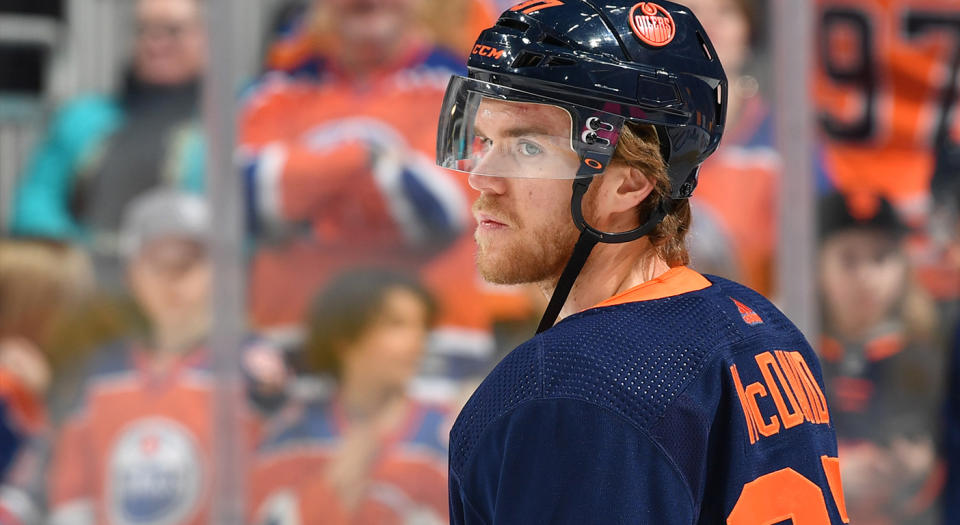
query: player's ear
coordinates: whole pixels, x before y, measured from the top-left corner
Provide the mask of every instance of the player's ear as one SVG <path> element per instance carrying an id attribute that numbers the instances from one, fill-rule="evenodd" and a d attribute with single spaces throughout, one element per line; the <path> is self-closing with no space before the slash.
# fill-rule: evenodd
<path id="1" fill-rule="evenodd" d="M 634 167 L 628 167 L 626 175 L 618 190 L 622 197 L 630 203 L 630 209 L 634 209 L 638 206 L 653 192 L 655 185 L 653 181 L 645 174 L 640 170 Z"/>
<path id="2" fill-rule="evenodd" d="M 602 208 L 609 213 L 616 214 L 633 211 L 650 195 L 654 188 L 654 183 L 639 169 L 622 164 L 615 164 L 607 169 L 602 176 L 598 198 L 603 204 Z"/>
<path id="3" fill-rule="evenodd" d="M 623 164 L 616 164 L 609 167 L 592 183 L 589 191 L 594 192 L 592 199 L 596 206 L 588 220 L 595 227 L 608 231 L 626 231 L 639 226 L 639 218 L 636 212 L 637 207 L 650 195 L 654 188 L 654 184 L 642 171 Z"/>

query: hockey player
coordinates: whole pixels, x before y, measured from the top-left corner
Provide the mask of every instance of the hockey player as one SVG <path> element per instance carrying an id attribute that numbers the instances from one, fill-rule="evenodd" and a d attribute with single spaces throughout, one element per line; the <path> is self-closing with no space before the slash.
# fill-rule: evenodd
<path id="1" fill-rule="evenodd" d="M 741 285 L 688 270 L 684 238 L 690 223 L 689 198 L 696 186 L 698 166 L 718 146 L 725 122 L 727 81 L 714 49 L 697 19 L 683 6 L 665 1 L 528 0 L 503 13 L 497 24 L 481 33 L 468 63 L 469 76 L 452 78 L 441 113 L 437 150 L 440 165 L 469 173 L 469 183 L 481 193 L 473 208 L 477 220 L 478 268 L 487 280 L 504 283 L 536 282 L 551 299 L 536 336 L 511 352 L 486 378 L 458 416 L 450 438 L 450 504 L 452 524 L 507 523 L 726 523 L 730 525 L 791 522 L 797 525 L 846 523 L 835 437 L 815 355 L 799 331 L 766 299 Z"/>

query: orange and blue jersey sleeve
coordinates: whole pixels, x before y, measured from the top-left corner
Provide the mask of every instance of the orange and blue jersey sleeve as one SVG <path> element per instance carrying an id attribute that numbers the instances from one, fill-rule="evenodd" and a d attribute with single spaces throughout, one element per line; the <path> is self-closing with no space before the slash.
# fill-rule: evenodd
<path id="1" fill-rule="evenodd" d="M 241 160 L 248 190 L 248 202 L 252 216 L 275 221 L 300 221 L 310 219 L 323 204 L 325 198 L 343 191 L 345 186 L 370 171 L 370 154 L 362 143 L 354 141 L 337 144 L 335 148 L 316 148 L 299 139 L 293 121 L 297 120 L 305 100 L 311 96 L 310 87 L 285 80 L 278 74 L 274 74 L 249 97 L 247 106 L 241 117 L 239 139 Z"/>
<path id="2" fill-rule="evenodd" d="M 0 370 L 0 476 L 4 475 L 12 464 L 25 440 L 37 433 L 44 422 L 45 416 L 45 411 L 41 401 L 14 375 L 4 370 Z"/>
<path id="3" fill-rule="evenodd" d="M 250 98 L 240 124 L 240 156 L 246 184 L 248 209 L 253 225 L 266 223 L 312 222 L 318 230 L 346 230 L 351 225 L 335 224 L 336 209 L 346 200 L 361 208 L 367 231 L 387 224 L 396 229 L 406 244 L 416 245 L 454 237 L 462 231 L 466 222 L 466 202 L 463 192 L 453 179 L 443 172 L 423 153 L 413 148 L 401 131 L 374 115 L 354 115 L 349 111 L 339 117 L 313 113 L 321 99 L 325 107 L 350 107 L 349 93 L 315 84 L 287 80 L 274 73 Z M 358 213 L 355 209 L 349 216 L 353 221 Z"/>

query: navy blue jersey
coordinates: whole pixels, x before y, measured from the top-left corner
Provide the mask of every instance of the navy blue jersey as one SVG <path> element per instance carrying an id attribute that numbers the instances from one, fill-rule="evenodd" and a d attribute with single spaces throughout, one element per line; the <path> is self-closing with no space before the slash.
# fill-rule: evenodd
<path id="1" fill-rule="evenodd" d="M 847 522 L 840 483 L 836 439 L 823 391 L 820 368 L 814 353 L 800 332 L 764 297 L 738 284 L 680 267 L 598 306 L 569 317 L 515 349 L 487 377 L 463 409 L 450 435 L 450 503 L 452 524 L 546 523 L 605 524 L 708 524 L 749 525 L 792 520 L 793 525 L 815 525 Z"/>

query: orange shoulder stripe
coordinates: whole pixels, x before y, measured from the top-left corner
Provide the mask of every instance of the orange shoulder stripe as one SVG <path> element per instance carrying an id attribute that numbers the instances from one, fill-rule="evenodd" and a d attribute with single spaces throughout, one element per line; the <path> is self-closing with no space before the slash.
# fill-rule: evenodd
<path id="1" fill-rule="evenodd" d="M 712 285 L 703 275 L 685 266 L 678 266 L 671 269 L 658 277 L 643 283 L 610 298 L 594 306 L 594 308 L 636 302 L 655 300 L 679 295 L 708 288 Z"/>

